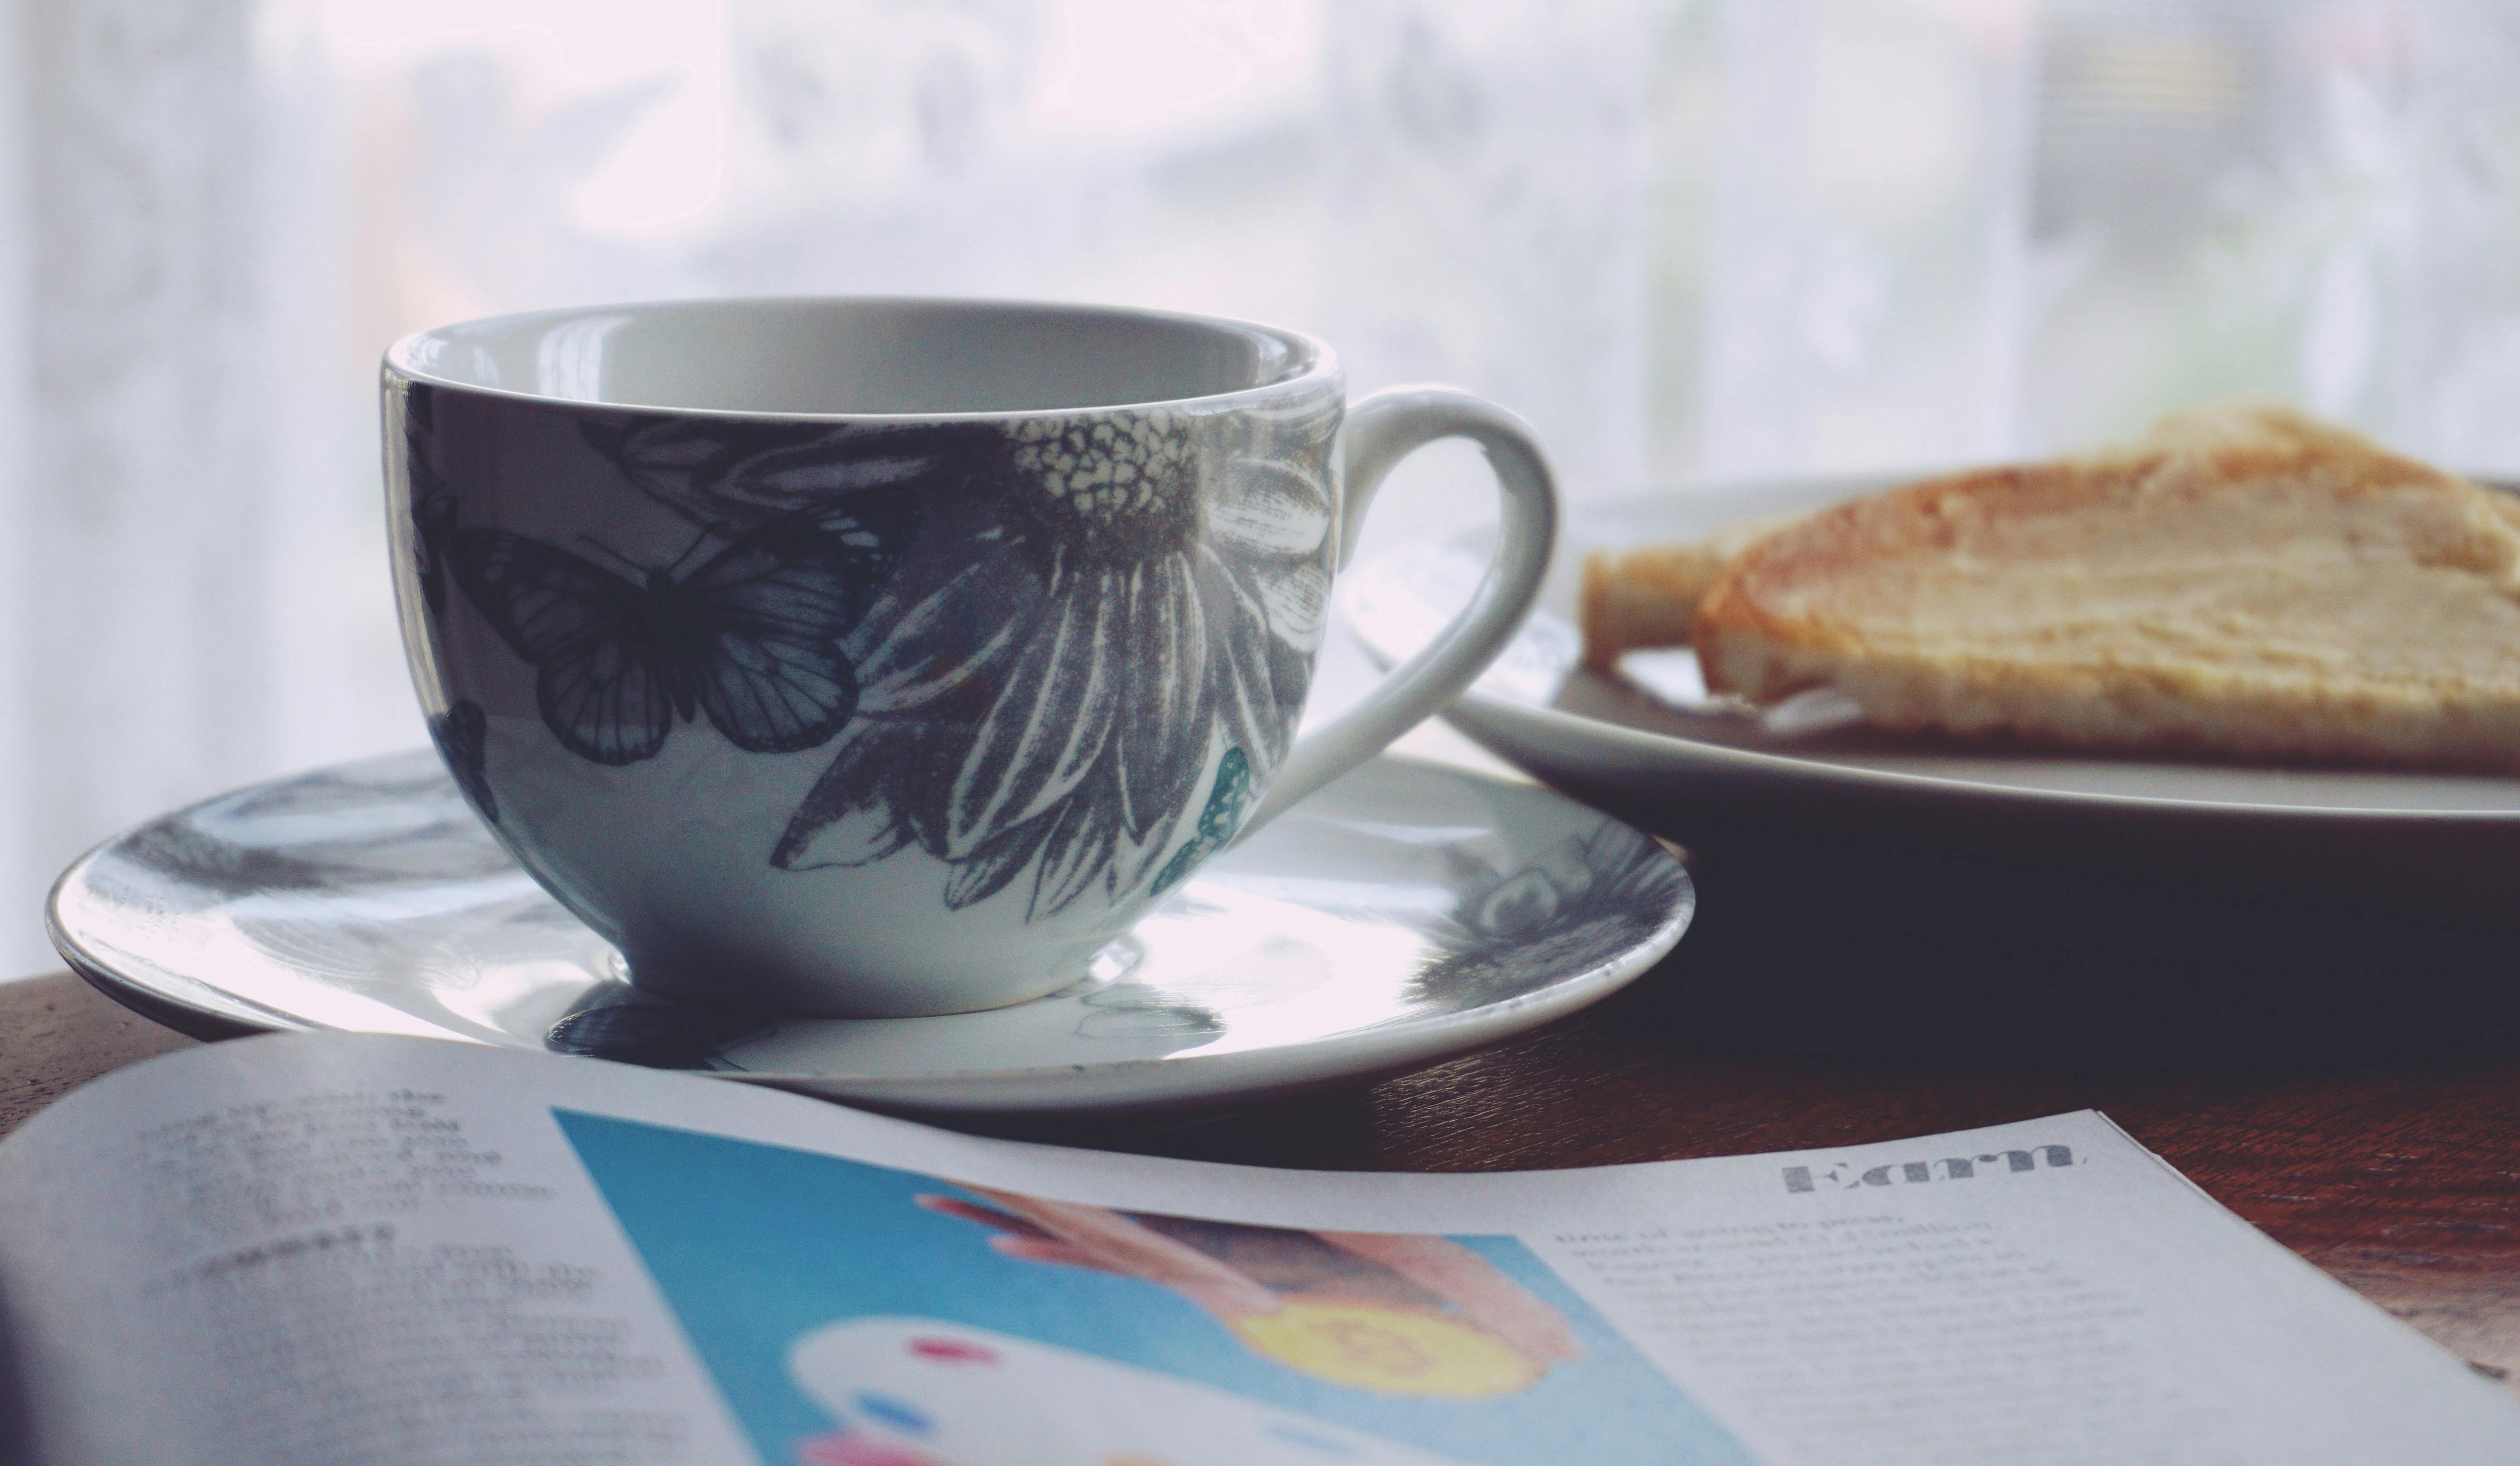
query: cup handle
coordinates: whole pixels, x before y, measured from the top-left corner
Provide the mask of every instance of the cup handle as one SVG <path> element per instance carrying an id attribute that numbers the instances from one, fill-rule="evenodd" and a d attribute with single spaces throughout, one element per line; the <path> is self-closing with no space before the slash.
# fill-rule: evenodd
<path id="1" fill-rule="evenodd" d="M 1465 689 L 1509 643 L 1539 594 L 1555 541 L 1560 509 L 1553 475 L 1531 430 L 1518 417 L 1474 395 L 1443 387 L 1399 387 L 1372 394 L 1350 409 L 1342 438 L 1345 497 L 1337 529 L 1339 565 L 1350 559 L 1365 513 L 1386 475 L 1399 462 L 1430 441 L 1465 437 L 1483 449 L 1502 494 L 1503 511 L 1497 549 L 1467 606 L 1428 644 L 1387 676 L 1361 703 L 1296 743 L 1238 833 L 1254 831 L 1343 773 L 1372 757 Z"/>

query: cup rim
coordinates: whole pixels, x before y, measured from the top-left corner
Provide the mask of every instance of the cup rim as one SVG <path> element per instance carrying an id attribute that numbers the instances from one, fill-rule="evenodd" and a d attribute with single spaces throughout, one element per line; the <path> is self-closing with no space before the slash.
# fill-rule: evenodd
<path id="1" fill-rule="evenodd" d="M 718 421 L 861 423 L 986 422 L 1168 408 L 1229 409 L 1340 381 L 1343 368 L 1329 343 L 1308 333 L 1239 318 L 1089 302 L 932 295 L 798 294 L 703 296 L 560 307 L 472 318 L 409 333 L 386 347 L 381 364 L 385 375 L 439 389 L 578 410 L 641 413 Z M 715 307 L 827 306 L 834 304 L 1078 315 L 1187 326 L 1209 332 L 1269 337 L 1288 347 L 1297 364 L 1278 378 L 1226 392 L 1077 406 L 931 412 L 804 412 L 698 407 L 581 398 L 457 379 L 420 365 L 422 348 L 458 331 L 490 328 L 518 329 L 572 319 L 649 312 L 705 311 Z"/>

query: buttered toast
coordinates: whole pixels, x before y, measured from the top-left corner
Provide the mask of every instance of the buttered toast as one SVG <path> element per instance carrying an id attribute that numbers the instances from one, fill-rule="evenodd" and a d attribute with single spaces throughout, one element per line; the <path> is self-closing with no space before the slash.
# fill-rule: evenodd
<path id="1" fill-rule="evenodd" d="M 2283 408 L 2228 407 L 2173 416 L 2138 444 L 2092 457 L 1942 476 L 1821 512 L 1764 536 L 1729 559 L 1692 605 L 1688 629 L 1709 688 L 1765 704 L 1818 686 L 1838 689 L 1878 728 L 2079 749 L 2203 753 L 2254 760 L 2520 771 L 2520 504 Z"/>

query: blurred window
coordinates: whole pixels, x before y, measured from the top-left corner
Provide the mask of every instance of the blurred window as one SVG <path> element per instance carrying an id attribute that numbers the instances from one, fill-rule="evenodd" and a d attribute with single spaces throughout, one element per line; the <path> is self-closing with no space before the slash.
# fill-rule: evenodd
<path id="1" fill-rule="evenodd" d="M 402 332 L 476 314 L 596 300 L 738 292 L 935 292 L 1095 299 L 1265 318 L 1335 340 L 1358 387 L 1441 378 L 1492 395 L 1538 424 L 1578 502 L 1699 480 L 1986 460 L 2134 431 L 2166 406 L 2233 392 L 2284 397 L 2458 467 L 2520 473 L 2519 11 L 2497 0 L 24 0 L 0 44 L 0 973 L 44 967 L 35 893 L 81 846 L 160 809 L 283 770 L 421 741 L 386 586 L 375 443 L 374 358 Z M 1466 452 L 1415 463 L 1371 535 L 1385 543 L 1488 501 Z"/>

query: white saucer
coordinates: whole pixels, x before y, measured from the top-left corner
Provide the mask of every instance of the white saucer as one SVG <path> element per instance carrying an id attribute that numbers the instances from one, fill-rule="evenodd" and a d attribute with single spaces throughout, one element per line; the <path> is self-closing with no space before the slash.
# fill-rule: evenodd
<path id="1" fill-rule="evenodd" d="M 2022 860 L 2150 876 L 2178 884 L 2234 885 L 2492 921 L 2510 919 L 2509 871 L 2520 863 L 2520 778 L 1977 750 L 1874 733 L 1830 716 L 1826 693 L 1810 694 L 1760 717 L 1706 697 L 1688 650 L 1630 654 L 1617 676 L 1583 669 L 1574 613 L 1577 571 L 1590 550 L 1699 538 L 1724 524 L 1834 503 L 1901 480 L 1876 476 L 1805 479 L 1734 488 L 1692 488 L 1571 511 L 1543 600 L 1515 643 L 1445 718 L 1478 744 L 1549 782 L 1689 846 L 1720 855 L 1732 846 L 1791 836 L 1931 848 L 2006 865 Z M 1342 576 L 1339 608 L 1373 660 L 1388 668 L 1414 654 L 1467 598 L 1487 559 L 1483 533 L 1408 544 Z"/>
<path id="2" fill-rule="evenodd" d="M 76 969 L 116 1000 L 197 1037 L 298 1028 L 410 1034 L 696 1069 L 890 1108 L 944 1112 L 1057 1112 L 1208 1104 L 1404 1070 L 1535 1026 L 1613 993 L 1671 950 L 1691 917 L 1693 889 L 1678 862 L 1646 836 L 1549 791 L 1386 757 L 1359 769 L 1202 868 L 1068 990 L 1012 1008 L 933 1018 L 833 1021 L 672 1003 L 627 986 L 614 954 L 514 865 L 467 809 L 433 754 L 416 753 L 341 766 L 220 797 L 130 831 L 78 861 L 57 884 L 48 911 L 55 944 Z"/>

